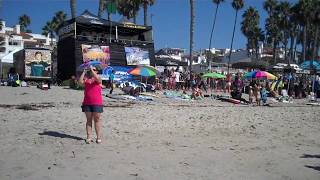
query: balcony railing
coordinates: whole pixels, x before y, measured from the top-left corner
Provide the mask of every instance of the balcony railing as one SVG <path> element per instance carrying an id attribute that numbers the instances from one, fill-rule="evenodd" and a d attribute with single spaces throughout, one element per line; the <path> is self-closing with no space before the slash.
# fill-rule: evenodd
<path id="1" fill-rule="evenodd" d="M 113 38 L 98 38 L 91 36 L 89 36 L 77 35 L 77 39 L 82 40 L 86 40 L 96 42 L 104 42 L 117 43 L 121 44 L 136 45 L 144 45 L 153 43 L 153 41 L 147 41 L 135 40 L 129 39 L 117 38 L 119 39 Z"/>

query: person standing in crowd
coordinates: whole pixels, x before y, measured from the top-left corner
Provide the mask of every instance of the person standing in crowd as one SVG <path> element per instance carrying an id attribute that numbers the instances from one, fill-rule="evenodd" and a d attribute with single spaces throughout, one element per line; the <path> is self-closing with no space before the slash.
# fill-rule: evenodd
<path id="1" fill-rule="evenodd" d="M 164 89 L 168 89 L 169 85 L 169 70 L 166 68 L 165 68 L 163 73 L 163 77 L 164 81 L 163 82 L 163 87 Z"/>
<path id="2" fill-rule="evenodd" d="M 97 74 L 97 70 L 94 66 L 93 68 L 91 65 L 89 69 L 84 69 L 79 79 L 79 83 L 83 85 L 84 85 L 85 89 L 84 90 L 84 97 L 82 105 L 82 112 L 84 112 L 86 116 L 87 121 L 86 124 L 86 131 L 87 135 L 86 142 L 88 144 L 92 142 L 93 142 L 92 137 L 92 121 L 94 121 L 94 123 L 96 134 L 96 143 L 100 144 L 102 141 L 102 135 L 101 128 L 102 124 L 101 119 L 101 115 L 103 111 L 102 90 L 102 82 L 101 77 Z"/>
<path id="3" fill-rule="evenodd" d="M 261 104 L 260 100 L 261 102 L 261 93 L 260 92 L 261 88 L 260 83 L 256 83 L 258 84 L 255 84 L 254 89 L 254 93 L 256 101 L 257 106 L 260 106 Z"/>
<path id="4" fill-rule="evenodd" d="M 170 89 L 173 90 L 175 89 L 175 86 L 176 78 L 174 69 L 172 68 L 170 72 Z"/>
<path id="5" fill-rule="evenodd" d="M 262 84 L 261 90 L 260 94 L 261 92 L 261 100 L 264 106 L 265 104 L 266 106 L 267 100 L 267 93 L 268 93 L 264 84 Z"/>
<path id="6" fill-rule="evenodd" d="M 174 73 L 175 79 L 175 90 L 179 90 L 180 88 L 180 73 L 178 67 Z"/>
<path id="7" fill-rule="evenodd" d="M 248 91 L 249 97 L 249 103 L 252 104 L 253 102 L 253 95 L 254 97 L 253 91 L 253 87 L 251 86 L 249 86 L 249 93 Z"/>
<path id="8" fill-rule="evenodd" d="M 115 72 L 116 71 L 112 70 L 109 76 L 110 87 L 110 91 L 109 94 L 113 94 L 112 93 L 114 89 L 114 82 Z"/>
<path id="9" fill-rule="evenodd" d="M 226 89 L 227 93 L 230 93 L 231 89 L 231 83 L 232 75 L 231 74 L 227 74 L 226 79 Z"/>
<path id="10" fill-rule="evenodd" d="M 196 79 L 199 88 L 201 89 L 201 88 L 207 93 L 206 83 L 205 82 L 202 76 L 203 74 L 204 73 L 200 73 L 197 77 L 197 81 Z"/>
<path id="11" fill-rule="evenodd" d="M 225 94 L 226 92 L 226 79 L 224 78 L 222 79 L 221 80 L 221 92 L 222 90 Z"/>

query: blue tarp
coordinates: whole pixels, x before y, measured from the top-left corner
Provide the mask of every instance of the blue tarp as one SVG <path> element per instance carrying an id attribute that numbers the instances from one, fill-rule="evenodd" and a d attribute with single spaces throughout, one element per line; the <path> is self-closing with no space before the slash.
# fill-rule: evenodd
<path id="1" fill-rule="evenodd" d="M 310 70 L 314 68 L 317 70 L 320 70 L 320 63 L 319 63 L 316 61 L 309 61 L 309 60 L 304 62 L 299 66 L 303 69 L 306 70 Z"/>
<path id="2" fill-rule="evenodd" d="M 134 67 L 120 66 L 109 66 L 102 71 L 102 75 L 101 75 L 103 80 L 109 80 L 109 76 L 113 69 L 115 72 L 114 82 L 119 83 L 127 81 L 132 81 L 133 79 L 133 75 L 129 74 L 128 71 Z"/>

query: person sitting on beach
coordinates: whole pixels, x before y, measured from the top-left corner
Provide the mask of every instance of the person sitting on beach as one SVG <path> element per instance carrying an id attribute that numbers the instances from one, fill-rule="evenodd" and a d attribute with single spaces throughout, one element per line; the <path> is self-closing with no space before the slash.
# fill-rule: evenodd
<path id="1" fill-rule="evenodd" d="M 237 75 L 235 78 L 235 80 L 232 84 L 232 89 L 231 94 L 230 92 L 232 98 L 239 100 L 243 99 L 242 98 L 242 93 L 243 83 L 239 78 Z"/>
<path id="2" fill-rule="evenodd" d="M 92 121 L 94 121 L 97 139 L 96 137 L 96 143 L 100 144 L 102 141 L 102 135 L 101 131 L 102 125 L 101 118 L 101 114 L 103 111 L 102 89 L 102 82 L 101 78 L 97 73 L 97 69 L 94 67 L 90 66 L 90 68 L 88 68 L 84 69 L 79 79 L 79 83 L 85 87 L 84 92 L 84 97 L 82 105 L 82 112 L 84 112 L 86 116 L 87 120 L 86 125 L 86 132 L 87 134 L 86 143 L 89 144 L 92 142 Z"/>
<path id="3" fill-rule="evenodd" d="M 133 96 L 139 96 L 140 92 L 140 88 L 139 87 L 135 88 L 132 86 L 130 86 L 129 82 L 126 82 L 124 88 L 123 86 L 122 91 L 126 94 Z"/>
<path id="4" fill-rule="evenodd" d="M 70 80 L 69 81 L 69 87 L 72 89 L 78 89 L 78 83 L 76 77 L 77 76 L 72 75 Z"/>
<path id="5" fill-rule="evenodd" d="M 154 87 L 155 85 L 155 90 L 159 90 L 162 91 L 163 87 L 162 89 L 162 84 L 159 82 L 159 78 L 156 78 L 155 81 Z"/>
<path id="6" fill-rule="evenodd" d="M 194 99 L 202 99 L 203 97 L 203 95 L 201 89 L 197 86 L 199 85 L 195 85 L 192 90 L 192 93 L 191 98 Z"/>

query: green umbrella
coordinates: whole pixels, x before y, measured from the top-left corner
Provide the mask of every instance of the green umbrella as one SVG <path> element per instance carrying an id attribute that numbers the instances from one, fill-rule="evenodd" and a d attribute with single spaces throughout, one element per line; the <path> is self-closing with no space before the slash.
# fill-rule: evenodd
<path id="1" fill-rule="evenodd" d="M 226 76 L 218 73 L 213 72 L 211 73 L 207 73 L 202 76 L 202 77 L 213 78 L 217 79 L 226 78 Z"/>

